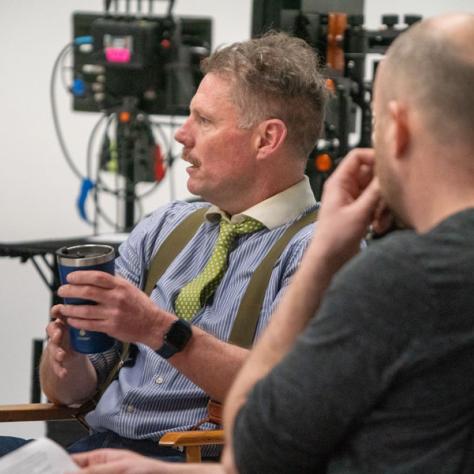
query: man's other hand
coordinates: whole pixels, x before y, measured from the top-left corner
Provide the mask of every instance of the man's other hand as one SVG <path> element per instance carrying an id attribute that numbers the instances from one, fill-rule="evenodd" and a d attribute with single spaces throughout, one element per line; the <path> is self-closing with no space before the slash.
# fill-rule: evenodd
<path id="1" fill-rule="evenodd" d="M 374 177 L 374 153 L 372 149 L 354 149 L 346 156 L 338 167 L 326 182 L 323 193 L 316 234 L 319 244 L 324 241 L 327 258 L 331 259 L 335 267 L 339 267 L 357 253 L 360 248 L 360 243 L 373 219 L 377 208 L 382 205 L 377 178 Z"/>
<path id="2" fill-rule="evenodd" d="M 121 341 L 128 342 L 143 343 L 155 349 L 161 345 L 165 332 L 176 318 L 157 307 L 145 293 L 120 276 L 114 276 L 104 272 L 96 271 L 79 271 L 68 274 L 68 283 L 59 288 L 58 295 L 64 298 L 78 298 L 92 301 L 96 304 L 73 305 L 69 304 L 57 305 L 54 310 L 66 318 L 68 324 L 74 328 L 105 333 Z"/>
<path id="3" fill-rule="evenodd" d="M 56 319 L 49 323 L 46 330 L 48 341 L 45 351 L 45 357 L 48 357 L 50 366 L 57 377 L 63 379 L 67 376 L 69 363 L 74 359 L 82 356 L 71 349 L 69 341 L 69 336 L 66 324 L 64 322 L 60 317 L 60 313 L 53 307 L 51 312 L 51 316 Z"/>

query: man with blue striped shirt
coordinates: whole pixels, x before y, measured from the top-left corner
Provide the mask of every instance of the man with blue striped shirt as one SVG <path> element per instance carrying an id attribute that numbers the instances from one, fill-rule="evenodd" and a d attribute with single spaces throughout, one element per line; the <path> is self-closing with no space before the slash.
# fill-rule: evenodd
<path id="1" fill-rule="evenodd" d="M 75 328 L 105 332 L 120 341 L 135 343 L 138 349 L 133 364 L 123 367 L 86 419 L 91 428 L 91 435 L 71 446 L 70 452 L 85 451 L 99 447 L 124 447 L 152 456 L 169 458 L 177 454 L 158 447 L 156 442 L 165 431 L 188 429 L 205 416 L 208 398 L 223 401 L 233 379 L 249 351 L 227 342 L 243 295 L 251 277 L 265 256 L 290 225 L 316 208 L 316 203 L 307 179 L 304 175 L 307 157 L 315 145 L 321 127 L 326 93 L 314 51 L 305 42 L 282 33 L 273 33 L 257 39 L 231 45 L 214 53 L 203 64 L 204 77 L 190 105 L 190 115 L 175 136 L 183 146 L 183 158 L 188 164 L 188 190 L 206 201 L 201 203 L 173 202 L 159 209 L 137 226 L 120 249 L 115 277 L 101 272 L 75 272 L 58 292 L 61 297 L 83 297 L 98 303 L 93 306 L 58 305 L 52 308 L 53 321 L 48 327 L 49 342 L 41 364 L 42 387 L 49 399 L 67 405 L 82 403 L 93 396 L 116 362 L 117 350 L 91 356 L 75 353 L 69 348 L 64 321 Z M 263 228 L 250 234 L 238 236 L 228 257 L 227 268 L 213 295 L 191 320 L 191 336 L 185 345 L 163 358 L 165 339 L 177 322 L 175 301 L 181 289 L 202 271 L 210 257 L 219 232 L 219 220 L 224 219 L 236 224 L 249 217 L 260 222 Z M 265 327 L 284 289 L 298 266 L 313 230 L 311 224 L 304 227 L 290 240 L 273 267 L 256 328 L 257 337 Z M 149 298 L 141 289 L 152 258 L 173 229 L 199 207 L 208 207 L 203 223 L 156 283 Z"/>

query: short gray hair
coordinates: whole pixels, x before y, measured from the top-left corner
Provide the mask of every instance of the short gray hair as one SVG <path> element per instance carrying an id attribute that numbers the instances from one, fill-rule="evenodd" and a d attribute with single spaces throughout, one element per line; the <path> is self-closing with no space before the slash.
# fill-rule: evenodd
<path id="1" fill-rule="evenodd" d="M 285 122 L 288 132 L 288 142 L 297 153 L 306 157 L 314 147 L 320 134 L 324 118 L 324 111 L 327 95 L 325 81 L 321 73 L 320 62 L 314 50 L 303 40 L 281 32 L 269 32 L 263 36 L 243 42 L 235 43 L 217 50 L 202 62 L 201 67 L 204 74 L 209 73 L 221 74 L 229 78 L 233 84 L 232 98 L 239 111 L 241 128 L 249 128 L 266 119 L 277 118 Z"/>

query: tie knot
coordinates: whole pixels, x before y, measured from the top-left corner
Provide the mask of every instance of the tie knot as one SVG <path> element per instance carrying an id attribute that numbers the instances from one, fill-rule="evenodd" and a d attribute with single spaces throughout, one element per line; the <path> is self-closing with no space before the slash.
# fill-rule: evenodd
<path id="1" fill-rule="evenodd" d="M 221 219 L 220 224 L 220 233 L 224 236 L 235 237 L 233 236 L 248 234 L 261 230 L 264 226 L 263 224 L 255 219 L 246 216 L 245 220 L 239 223 L 232 223 L 224 219 Z"/>

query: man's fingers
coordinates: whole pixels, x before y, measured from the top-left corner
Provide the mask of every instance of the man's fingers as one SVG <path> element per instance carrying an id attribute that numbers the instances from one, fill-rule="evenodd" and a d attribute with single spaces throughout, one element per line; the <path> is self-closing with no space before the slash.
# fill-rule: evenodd
<path id="1" fill-rule="evenodd" d="M 52 366 L 55 374 L 59 379 L 63 379 L 66 378 L 68 371 L 67 373 L 67 369 L 60 364 L 53 362 Z"/>
<path id="2" fill-rule="evenodd" d="M 61 316 L 60 307 L 57 305 L 55 305 L 51 307 L 50 311 L 50 315 L 52 319 L 60 319 L 62 315 Z"/>
<path id="3" fill-rule="evenodd" d="M 66 305 L 62 305 L 61 311 L 68 325 L 71 325 L 71 319 L 86 321 L 94 321 L 98 322 L 107 319 L 106 315 L 104 312 L 103 306 L 99 305 L 79 305 L 70 304 Z"/>
<path id="4" fill-rule="evenodd" d="M 361 224 L 368 228 L 374 216 L 375 211 L 380 201 L 380 189 L 377 177 L 373 178 L 369 185 L 364 189 L 360 195 L 351 206 L 352 212 L 356 215 L 358 215 L 361 220 Z"/>
<path id="5" fill-rule="evenodd" d="M 50 323 L 49 323 L 46 329 L 46 333 L 50 341 L 56 345 L 60 345 L 65 332 L 66 328 L 64 324 L 61 320 L 56 320 Z"/>
<path id="6" fill-rule="evenodd" d="M 61 364 L 63 363 L 66 356 L 66 354 L 64 350 L 60 348 L 58 348 L 54 356 L 55 360 L 59 363 Z"/>
<path id="7" fill-rule="evenodd" d="M 98 302 L 102 302 L 106 297 L 107 293 L 104 292 L 104 288 L 90 285 L 78 285 L 66 284 L 61 286 L 58 290 L 58 295 L 63 298 L 77 298 L 83 300 Z"/>
<path id="8" fill-rule="evenodd" d="M 80 467 L 85 469 L 80 469 L 80 474 L 115 474 L 119 472 L 124 472 L 124 468 L 126 467 L 126 461 L 132 462 L 135 458 L 140 459 L 137 455 L 129 451 L 113 449 L 100 449 L 93 451 L 84 453 L 80 453 L 72 455 L 72 460 Z"/>
<path id="9" fill-rule="evenodd" d="M 66 357 L 66 353 L 65 350 L 50 342 L 48 346 L 49 357 L 51 362 L 51 366 L 54 372 L 58 378 L 62 378 L 66 377 L 67 373 L 67 369 L 65 368 L 63 364 Z"/>
<path id="10" fill-rule="evenodd" d="M 373 217 L 376 209 L 380 202 L 380 190 L 379 183 L 377 178 L 373 178 L 369 185 L 364 189 L 358 199 L 353 203 L 354 210 L 358 210 L 364 213 L 367 213 L 367 218 L 368 220 L 367 225 L 369 224 Z"/>
<path id="11" fill-rule="evenodd" d="M 358 174 L 362 166 L 367 166 L 371 168 L 373 167 L 375 157 L 373 149 L 369 148 L 358 148 L 349 152 L 345 158 L 341 162 L 338 166 L 334 173 L 334 174 L 338 173 L 341 174 L 348 173 L 354 176 Z"/>
<path id="12" fill-rule="evenodd" d="M 87 452 L 75 454 L 72 455 L 73 460 L 78 466 L 82 467 L 86 467 L 95 464 L 102 464 L 107 462 L 107 457 L 106 450 L 100 449 L 91 452 Z"/>
<path id="13" fill-rule="evenodd" d="M 47 329 L 48 332 L 48 327 L 51 326 L 51 328 L 58 328 L 64 331 L 68 328 L 67 327 L 64 316 L 61 312 L 64 306 L 61 304 L 57 304 L 53 306 L 52 306 L 50 310 L 50 315 L 52 320 L 48 326 Z"/>
<path id="14" fill-rule="evenodd" d="M 57 327 L 55 323 L 56 322 L 52 322 L 47 325 L 46 330 L 47 337 L 51 340 L 53 339 L 57 331 Z"/>
<path id="15" fill-rule="evenodd" d="M 68 318 L 68 324 L 72 327 L 76 329 L 82 329 L 88 331 L 107 332 L 109 328 L 108 324 L 104 323 L 104 320 L 91 319 L 72 318 Z"/>
<path id="16" fill-rule="evenodd" d="M 80 470 L 69 474 L 116 474 L 121 472 L 122 466 L 116 464 L 120 463 L 114 462 L 110 463 L 97 465 L 93 465 L 89 467 L 86 467 Z"/>
<path id="17" fill-rule="evenodd" d="M 48 338 L 47 350 L 50 358 L 53 369 L 57 376 L 61 378 L 66 376 L 67 372 L 63 365 L 70 352 L 68 329 L 65 323 L 61 320 L 55 320 L 48 324 L 46 331 Z"/>
<path id="18" fill-rule="evenodd" d="M 105 272 L 94 270 L 83 270 L 69 273 L 67 277 L 68 283 L 75 285 L 92 285 L 100 287 L 104 289 L 112 289 L 116 286 L 115 279 L 116 277 Z"/>
<path id="19" fill-rule="evenodd" d="M 345 197 L 351 196 L 352 199 L 356 199 L 360 193 L 370 182 L 373 177 L 374 159 L 374 153 L 372 149 L 355 149 L 348 153 L 335 170 L 325 183 L 322 201 L 324 202 L 327 198 L 326 194 L 340 196 L 339 191 L 343 191 L 347 193 Z"/>
<path id="20" fill-rule="evenodd" d="M 126 450 L 106 449 L 98 449 L 91 451 L 82 453 L 72 454 L 73 461 L 81 467 L 86 467 L 90 465 L 97 464 L 101 464 L 115 460 L 122 459 L 125 457 L 133 456 L 135 454 L 130 451 Z"/>
<path id="21" fill-rule="evenodd" d="M 374 167 L 363 164 L 360 168 L 359 173 L 358 180 L 359 190 L 362 190 L 366 188 L 370 183 L 374 176 Z"/>

